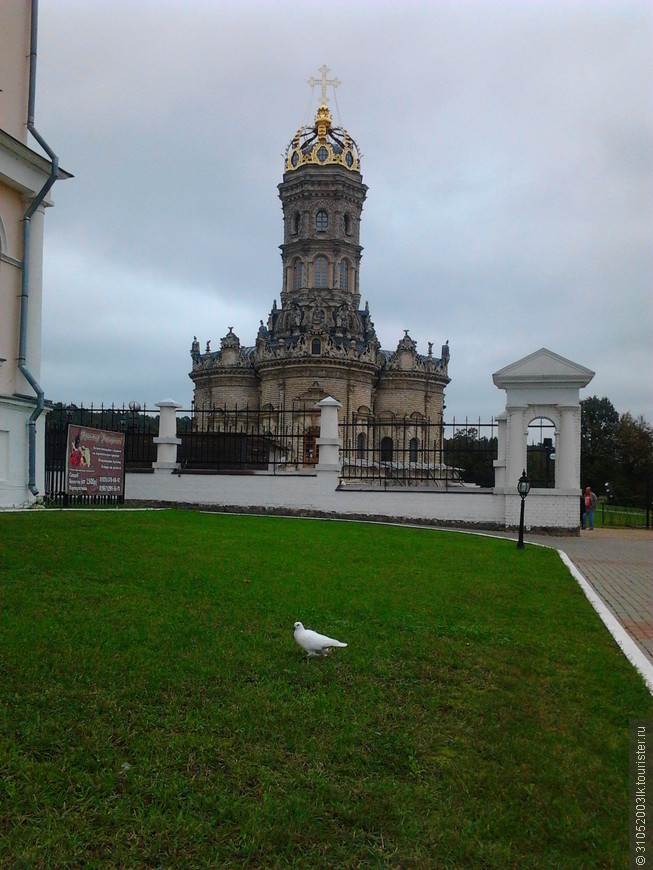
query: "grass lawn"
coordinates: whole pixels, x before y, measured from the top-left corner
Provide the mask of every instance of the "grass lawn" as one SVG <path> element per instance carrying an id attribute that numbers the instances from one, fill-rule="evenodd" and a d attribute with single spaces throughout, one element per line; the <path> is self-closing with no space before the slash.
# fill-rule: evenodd
<path id="1" fill-rule="evenodd" d="M 554 552 L 528 546 L 520 553 L 513 542 L 422 529 L 184 512 L 44 512 L 0 515 L 0 866 L 4 868 L 133 867 L 207 868 L 213 867 L 588 868 L 624 868 L 628 862 L 628 719 L 653 715 L 653 701 Z M 291 637 L 295 619 L 349 643 L 326 658 L 307 659 Z"/>

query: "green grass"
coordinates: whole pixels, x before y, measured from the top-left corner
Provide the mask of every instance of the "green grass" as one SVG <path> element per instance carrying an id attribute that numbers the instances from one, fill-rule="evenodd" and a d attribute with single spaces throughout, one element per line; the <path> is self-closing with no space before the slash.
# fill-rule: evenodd
<path id="1" fill-rule="evenodd" d="M 512 542 L 422 529 L 169 511 L 140 513 L 88 511 L 0 514 L 0 867 L 211 867 L 620 868 L 627 865 L 628 719 L 653 715 L 651 698 L 554 552 L 529 546 L 519 553 Z M 326 658 L 307 660 L 291 636 L 297 619 L 350 643 Z"/>

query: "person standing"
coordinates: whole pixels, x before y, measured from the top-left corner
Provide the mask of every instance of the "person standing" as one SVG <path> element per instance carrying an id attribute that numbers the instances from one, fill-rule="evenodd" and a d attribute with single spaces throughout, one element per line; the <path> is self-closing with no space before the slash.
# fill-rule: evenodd
<path id="1" fill-rule="evenodd" d="M 585 490 L 584 503 L 585 510 L 582 519 L 582 527 L 584 530 L 589 522 L 589 530 L 594 530 L 594 510 L 598 501 L 597 497 L 588 485 Z"/>

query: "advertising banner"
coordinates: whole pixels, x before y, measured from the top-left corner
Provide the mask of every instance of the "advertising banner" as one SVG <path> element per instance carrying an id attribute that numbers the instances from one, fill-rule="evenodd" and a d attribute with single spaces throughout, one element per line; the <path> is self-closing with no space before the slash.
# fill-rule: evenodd
<path id="1" fill-rule="evenodd" d="M 66 464 L 66 494 L 74 495 L 123 496 L 124 476 L 124 447 L 125 437 L 124 433 L 88 428 L 72 424 L 68 426 Z"/>

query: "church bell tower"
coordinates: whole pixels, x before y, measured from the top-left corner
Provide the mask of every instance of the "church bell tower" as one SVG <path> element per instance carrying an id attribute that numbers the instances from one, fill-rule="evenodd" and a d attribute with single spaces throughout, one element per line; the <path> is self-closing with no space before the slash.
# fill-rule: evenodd
<path id="1" fill-rule="evenodd" d="M 296 304 L 304 307 L 310 298 L 321 300 L 330 309 L 345 305 L 356 311 L 360 302 L 359 278 L 362 249 L 360 245 L 360 220 L 367 189 L 360 172 L 360 156 L 355 142 L 343 128 L 335 127 L 325 101 L 319 106 L 313 126 L 300 128 L 287 148 L 283 181 L 278 187 L 284 215 L 284 241 L 281 246 L 283 269 L 282 306 Z"/>
<path id="2" fill-rule="evenodd" d="M 335 126 L 327 103 L 326 86 L 337 87 L 339 80 L 327 78 L 328 68 L 321 67 L 321 79 L 309 79 L 309 86 L 321 86 L 321 98 L 313 123 L 298 129 L 285 151 L 283 181 L 277 186 L 283 209 L 282 280 L 279 309 L 275 302 L 266 326 L 260 328 L 256 346 L 257 367 L 261 381 L 261 405 L 279 406 L 293 401 L 312 402 L 324 395 L 334 395 L 345 407 L 372 406 L 373 385 L 379 371 L 378 352 L 380 347 L 367 305 L 362 310 L 359 279 L 362 250 L 360 243 L 360 221 L 367 190 L 362 180 L 358 145 L 344 128 Z"/>

